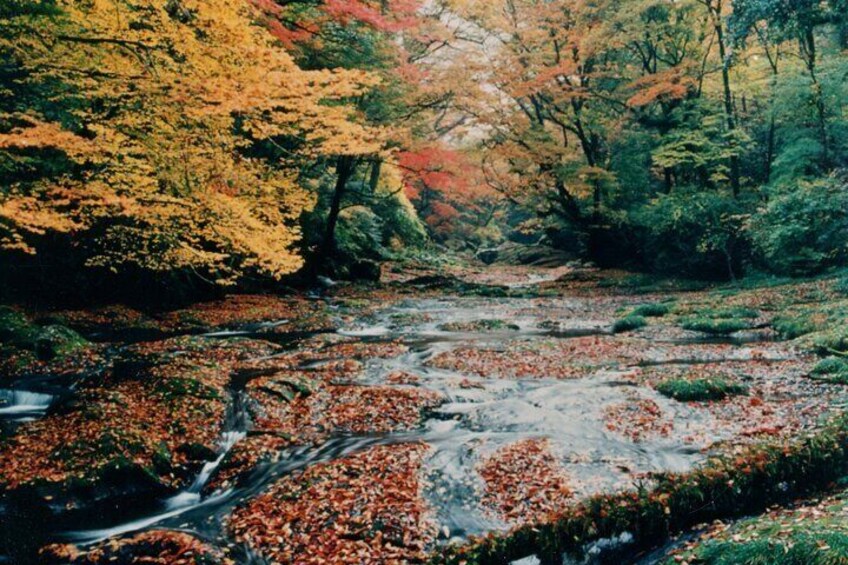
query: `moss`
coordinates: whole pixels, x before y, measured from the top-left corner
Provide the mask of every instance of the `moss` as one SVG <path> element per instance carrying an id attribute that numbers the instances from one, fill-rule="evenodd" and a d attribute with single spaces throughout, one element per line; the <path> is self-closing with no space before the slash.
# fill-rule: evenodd
<path id="1" fill-rule="evenodd" d="M 810 373 L 811 378 L 835 384 L 848 384 L 848 359 L 840 357 L 833 356 L 820 360 Z"/>
<path id="2" fill-rule="evenodd" d="M 833 290 L 840 295 L 848 297 L 848 275 L 844 275 L 835 281 L 833 286 Z"/>
<path id="3" fill-rule="evenodd" d="M 813 337 L 812 344 L 815 351 L 821 354 L 828 354 L 836 352 L 848 352 L 848 328 L 842 327 L 838 327 L 826 331 L 820 332 Z"/>
<path id="4" fill-rule="evenodd" d="M 681 325 L 685 329 L 715 335 L 727 335 L 753 327 L 751 321 L 759 316 L 759 311 L 750 308 L 735 306 L 737 307 L 709 308 L 701 308 L 688 317 L 683 319 Z"/>
<path id="5" fill-rule="evenodd" d="M 42 328 L 39 333 L 35 345 L 35 350 L 38 356 L 43 359 L 52 359 L 58 357 L 62 357 L 73 353 L 87 346 L 88 342 L 76 332 L 66 327 L 57 325 L 52 325 Z"/>
<path id="6" fill-rule="evenodd" d="M 670 305 L 666 303 L 654 303 L 652 304 L 643 304 L 633 309 L 630 314 L 631 316 L 652 317 L 662 317 L 670 313 L 671 309 Z"/>
<path id="7" fill-rule="evenodd" d="M 32 323 L 21 313 L 8 307 L 0 307 L 0 341 L 19 349 L 35 352 L 40 359 L 48 360 L 70 354 L 88 345 L 87 341 L 76 332 L 62 325 L 50 325 L 42 327 Z"/>
<path id="8" fill-rule="evenodd" d="M 620 333 L 632 331 L 643 327 L 647 325 L 646 317 L 634 315 L 630 315 L 616 321 L 613 325 L 612 329 L 614 333 Z"/>
<path id="9" fill-rule="evenodd" d="M 0 307 L 0 340 L 8 344 L 16 347 L 30 350 L 34 350 L 39 333 L 39 328 L 29 322 L 23 314 L 17 311 L 7 307 Z"/>
<path id="10" fill-rule="evenodd" d="M 718 378 L 689 380 L 685 379 L 671 379 L 660 382 L 656 387 L 657 392 L 665 396 L 682 402 L 695 401 L 712 401 L 721 400 L 729 396 L 747 394 L 747 387 Z"/>

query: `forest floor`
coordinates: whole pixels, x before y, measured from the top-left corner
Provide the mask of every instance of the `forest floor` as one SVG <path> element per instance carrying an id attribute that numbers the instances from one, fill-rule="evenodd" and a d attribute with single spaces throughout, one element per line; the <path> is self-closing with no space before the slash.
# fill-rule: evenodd
<path id="1" fill-rule="evenodd" d="M 842 415 L 848 385 L 848 290 L 838 278 L 711 285 L 584 268 L 447 267 L 387 265 L 381 285 L 336 285 L 318 292 L 283 296 L 237 295 L 175 311 L 145 312 L 117 304 L 79 311 L 41 311 L 13 305 L 0 310 L 0 476 L 0 563 L 121 563 L 144 555 L 149 563 L 245 563 L 544 562 L 619 560 L 623 562 L 737 562 L 769 550 L 829 556 L 848 547 L 848 535 L 838 519 L 848 512 L 838 481 L 848 473 L 848 440 Z M 733 522 L 738 515 L 763 513 L 759 518 Z"/>

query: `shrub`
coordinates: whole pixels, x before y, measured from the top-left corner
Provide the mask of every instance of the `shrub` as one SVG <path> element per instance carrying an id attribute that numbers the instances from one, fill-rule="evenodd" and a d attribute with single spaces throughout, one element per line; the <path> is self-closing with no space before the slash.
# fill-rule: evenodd
<path id="1" fill-rule="evenodd" d="M 645 317 L 636 315 L 630 315 L 616 321 L 613 325 L 612 329 L 614 333 L 621 333 L 635 330 L 643 327 L 647 325 L 647 321 Z"/>
<path id="2" fill-rule="evenodd" d="M 708 401 L 721 400 L 729 396 L 747 394 L 747 387 L 721 379 L 697 379 L 693 380 L 683 379 L 671 379 L 663 381 L 656 385 L 656 390 L 662 395 L 682 402 L 695 401 Z"/>
<path id="3" fill-rule="evenodd" d="M 774 272 L 793 275 L 813 274 L 840 263 L 848 257 L 848 191 L 845 180 L 833 177 L 814 181 L 802 181 L 799 185 L 775 191 L 768 205 L 752 218 L 750 230 L 756 258 L 763 267 Z"/>

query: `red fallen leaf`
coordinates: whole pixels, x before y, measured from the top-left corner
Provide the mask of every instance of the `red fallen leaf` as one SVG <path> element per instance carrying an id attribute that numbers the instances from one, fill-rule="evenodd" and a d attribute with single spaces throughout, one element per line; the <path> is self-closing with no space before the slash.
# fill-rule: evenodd
<path id="1" fill-rule="evenodd" d="M 567 485 L 567 479 L 561 466 L 551 452 L 548 439 L 527 439 L 507 445 L 482 462 L 479 471 L 485 482 L 485 492 L 483 498 L 483 504 L 493 510 L 501 517 L 513 523 L 527 523 L 540 522 L 548 515 L 563 507 L 572 494 Z"/>
<path id="2" fill-rule="evenodd" d="M 397 562 L 421 562 L 427 557 L 424 548 L 435 536 L 436 527 L 429 519 L 429 512 L 420 496 L 421 484 L 418 476 L 423 458 L 429 448 L 425 444 L 416 443 L 374 447 L 360 453 L 327 463 L 316 464 L 294 475 L 281 479 L 266 492 L 237 509 L 228 520 L 228 527 L 238 541 L 246 543 L 273 562 L 293 562 L 307 564 L 330 563 L 371 564 Z"/>

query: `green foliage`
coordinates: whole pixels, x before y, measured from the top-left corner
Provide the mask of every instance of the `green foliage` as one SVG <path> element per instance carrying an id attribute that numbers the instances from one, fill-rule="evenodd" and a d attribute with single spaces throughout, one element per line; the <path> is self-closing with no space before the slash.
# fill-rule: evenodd
<path id="1" fill-rule="evenodd" d="M 616 321 L 613 325 L 612 329 L 614 333 L 622 333 L 632 331 L 643 327 L 647 325 L 647 319 L 643 316 L 631 314 Z"/>
<path id="2" fill-rule="evenodd" d="M 848 275 L 844 275 L 837 279 L 833 286 L 834 291 L 844 296 L 848 297 Z"/>
<path id="3" fill-rule="evenodd" d="M 848 186 L 843 179 L 832 177 L 813 181 L 801 181 L 798 186 L 776 191 L 766 207 L 751 220 L 751 233 L 754 250 L 759 261 L 769 270 L 793 275 L 816 273 L 834 265 L 841 264 L 848 256 Z"/>
<path id="4" fill-rule="evenodd" d="M 719 378 L 710 378 L 706 379 L 673 379 L 665 380 L 657 384 L 655 388 L 660 394 L 682 402 L 695 401 L 717 401 L 733 395 L 744 395 L 749 390 L 745 386 Z"/>
<path id="5" fill-rule="evenodd" d="M 649 265 L 657 271 L 701 278 L 727 278 L 735 275 L 748 248 L 743 231 L 745 211 L 741 204 L 719 193 L 680 193 L 661 196 L 634 213 L 633 218 L 640 241 L 639 247 Z"/>
<path id="6" fill-rule="evenodd" d="M 337 247 L 342 256 L 357 259 L 379 256 L 382 251 L 382 239 L 381 235 L 382 221 L 374 212 L 364 206 L 357 206 L 346 209 L 340 216 L 336 234 Z"/>
<path id="7" fill-rule="evenodd" d="M 830 329 L 817 334 L 813 338 L 812 343 L 814 350 L 821 354 L 841 353 L 848 352 L 848 329 L 843 326 Z"/>

